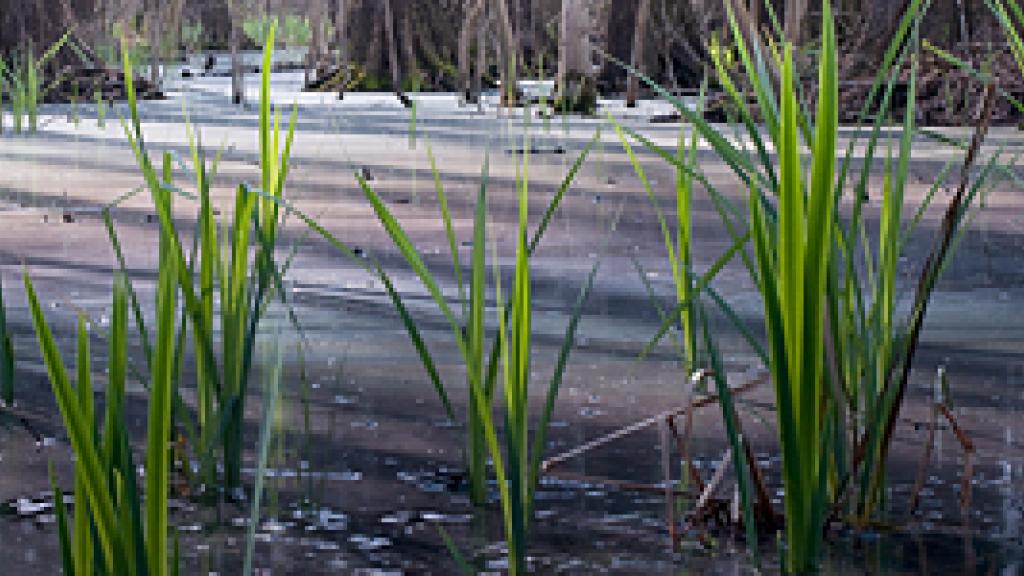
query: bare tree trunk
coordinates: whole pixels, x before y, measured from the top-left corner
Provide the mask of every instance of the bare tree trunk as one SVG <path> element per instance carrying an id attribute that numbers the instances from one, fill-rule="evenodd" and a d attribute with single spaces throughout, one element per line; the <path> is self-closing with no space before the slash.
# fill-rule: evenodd
<path id="1" fill-rule="evenodd" d="M 650 0 L 640 0 L 637 8 L 631 59 L 632 68 L 644 73 L 645 49 L 650 10 Z M 626 106 L 632 108 L 636 106 L 639 93 L 639 77 L 635 74 L 630 74 L 628 80 Z M 666 57 L 671 56 L 666 53 Z"/>
<path id="2" fill-rule="evenodd" d="M 545 49 L 547 36 L 544 29 L 542 0 L 531 0 L 530 18 L 531 32 L 531 44 L 533 56 L 533 62 L 534 66 L 538 67 L 543 57 L 543 53 Z"/>
<path id="3" fill-rule="evenodd" d="M 230 44 L 231 64 L 231 84 L 232 102 L 237 105 L 241 105 L 245 102 L 244 79 L 240 52 L 241 36 L 242 31 L 241 28 L 242 22 L 234 0 L 229 0 L 229 14 L 231 28 L 229 44 Z"/>
<path id="4" fill-rule="evenodd" d="M 348 68 L 350 59 L 349 48 L 348 22 L 349 10 L 349 4 L 348 0 L 337 0 L 337 9 L 335 25 L 335 33 L 339 56 L 338 67 L 341 72 L 341 85 L 339 88 L 339 99 L 344 97 L 344 92 L 348 87 L 350 80 Z"/>
<path id="5" fill-rule="evenodd" d="M 402 42 L 405 54 L 407 70 L 413 91 L 419 91 L 420 75 L 419 68 L 416 56 L 415 43 L 415 36 L 411 24 L 409 10 L 407 9 L 402 16 Z"/>
<path id="6" fill-rule="evenodd" d="M 161 2 L 158 0 L 153 0 L 151 6 L 148 20 L 150 29 L 150 82 L 154 87 L 159 86 L 160 82 L 161 46 Z"/>
<path id="7" fill-rule="evenodd" d="M 594 83 L 590 36 L 590 14 L 586 0 L 562 0 L 561 25 L 559 43 L 559 56 L 557 82 L 558 94 L 564 108 L 581 109 L 591 109 L 596 102 L 596 87 Z"/>
<path id="8" fill-rule="evenodd" d="M 676 24 L 670 17 L 667 4 L 669 0 L 662 0 L 660 7 L 660 11 L 662 26 L 662 38 L 663 42 L 662 53 L 665 60 L 665 73 L 669 80 L 672 90 L 678 93 L 680 89 L 679 81 L 675 69 L 674 33 Z"/>
<path id="9" fill-rule="evenodd" d="M 785 7 L 785 23 L 784 30 L 786 39 L 795 46 L 799 46 L 802 35 L 802 23 L 807 7 L 806 0 L 786 0 Z"/>
<path id="10" fill-rule="evenodd" d="M 481 2 L 483 8 L 478 18 L 477 25 L 477 61 L 474 72 L 472 91 L 476 98 L 478 105 L 482 108 L 482 101 L 483 77 L 486 72 L 487 64 L 487 44 L 486 40 L 487 30 L 487 19 L 486 15 L 485 4 Z"/>
<path id="11" fill-rule="evenodd" d="M 959 15 L 960 41 L 966 46 L 970 40 L 968 32 L 967 20 L 964 0 L 957 0 L 957 4 Z"/>
<path id="12" fill-rule="evenodd" d="M 518 43 L 510 19 L 506 0 L 497 0 L 496 4 L 498 8 L 497 13 L 498 20 L 502 33 L 500 42 L 501 66 L 500 74 L 502 82 L 502 94 L 501 101 L 503 105 L 510 107 L 516 106 L 517 99 L 517 79 Z"/>
<path id="13" fill-rule="evenodd" d="M 391 0 L 383 0 L 384 20 L 386 40 L 388 47 L 389 66 L 391 74 L 393 90 L 396 94 L 401 94 L 401 76 L 397 52 L 397 48 L 394 30 L 394 16 L 391 4 Z"/>
<path id="14" fill-rule="evenodd" d="M 460 86 L 462 90 L 462 103 L 473 102 L 479 97 L 479 92 L 473 93 L 474 88 L 471 84 L 470 71 L 470 52 L 471 34 L 474 25 L 484 7 L 485 0 L 470 0 L 473 2 L 465 12 L 459 36 L 458 57 L 459 64 Z"/>
<path id="15" fill-rule="evenodd" d="M 369 34 L 369 45 L 365 53 L 368 73 L 372 73 L 375 79 L 379 82 L 383 76 L 384 72 L 382 63 L 383 45 L 383 41 L 382 43 L 384 23 L 380 20 L 382 11 L 380 3 L 375 2 L 369 5 L 368 10 L 370 16 L 367 16 L 367 9 L 363 10 L 362 17 L 368 19 L 370 24 L 365 27 L 372 31 Z"/>
<path id="16" fill-rule="evenodd" d="M 324 15 L 325 7 L 322 0 L 311 0 L 309 4 L 309 19 L 311 31 L 310 40 L 310 45 L 308 49 L 304 74 L 304 83 L 308 86 L 315 78 L 320 68 L 323 54 L 324 34 Z"/>

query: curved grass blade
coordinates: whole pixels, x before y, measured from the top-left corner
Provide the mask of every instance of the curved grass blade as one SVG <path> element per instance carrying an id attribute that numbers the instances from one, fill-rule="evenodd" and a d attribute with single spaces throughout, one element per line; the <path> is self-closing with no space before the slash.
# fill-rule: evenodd
<path id="1" fill-rule="evenodd" d="M 121 553 L 116 539 L 117 527 L 112 501 L 106 489 L 106 477 L 94 443 L 92 424 L 86 417 L 72 387 L 55 341 L 46 320 L 27 270 L 23 274 L 26 293 L 36 333 L 52 387 L 69 435 L 76 458 L 82 460 L 81 470 L 84 476 L 84 484 L 108 571 L 114 572 L 114 567 L 120 565 Z"/>

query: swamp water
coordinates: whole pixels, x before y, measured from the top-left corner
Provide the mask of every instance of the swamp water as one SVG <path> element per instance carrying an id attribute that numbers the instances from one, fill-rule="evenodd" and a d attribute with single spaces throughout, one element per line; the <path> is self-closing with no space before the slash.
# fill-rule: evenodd
<path id="1" fill-rule="evenodd" d="M 292 219 L 281 229 L 281 249 L 298 248 L 285 282 L 302 335 L 279 305 L 261 326 L 262 341 L 275 340 L 285 358 L 254 564 L 264 574 L 453 574 L 458 571 L 439 535 L 439 525 L 485 570 L 499 574 L 506 563 L 494 488 L 490 515 L 473 515 L 462 467 L 464 429 L 448 420 L 380 284 Z M 834 533 L 825 567 L 829 574 L 1019 574 L 1024 566 L 1021 525 L 1024 485 L 1024 287 L 1024 200 L 1016 189 L 996 190 L 962 243 L 932 302 L 890 461 L 889 524 L 858 534 Z M 103 129 L 82 105 L 77 127 L 62 108 L 45 108 L 39 134 L 0 139 L 0 266 L 17 361 L 16 408 L 0 421 L 0 574 L 54 575 L 61 565 L 46 467 L 53 461 L 64 489 L 72 488 L 71 450 L 37 349 L 19 274 L 27 264 L 66 359 L 71 357 L 77 311 L 88 313 L 93 348 L 104 357 L 114 259 L 99 212 L 107 203 L 143 184 L 114 112 Z M 428 139 L 438 160 L 464 262 L 468 260 L 475 194 L 484 154 L 490 155 L 490 216 L 504 276 L 511 279 L 516 216 L 514 186 L 522 120 L 456 106 L 455 97 L 424 96 L 419 101 L 413 139 L 408 113 L 391 95 L 298 95 L 298 75 L 277 74 L 273 99 L 283 105 L 299 100 L 299 118 L 287 197 L 342 240 L 382 261 L 418 322 L 460 415 L 465 413 L 465 380 L 445 323 L 380 226 L 352 174 L 361 171 L 412 237 L 447 294 L 456 290 L 425 147 Z M 602 261 L 556 406 L 545 456 L 553 455 L 683 403 L 684 378 L 669 344 L 636 361 L 661 322 L 633 263 L 638 260 L 656 294 L 668 300 L 673 287 L 652 209 L 611 129 L 604 125 L 600 142 L 577 177 L 533 260 L 535 382 L 550 375 L 571 307 L 595 258 Z M 595 479 L 657 484 L 663 480 L 658 428 L 650 428 L 568 462 L 539 488 L 530 557 L 537 574 L 744 574 L 753 571 L 737 529 L 686 532 L 679 552 L 669 549 L 664 497 Z M 140 105 L 150 149 L 188 157 L 181 112 L 183 99 L 208 148 L 225 147 L 213 199 L 226 214 L 233 182 L 258 180 L 255 110 L 226 106 L 227 78 L 184 82 L 169 100 Z M 204 507 L 189 495 L 179 473 L 172 480 L 171 520 L 180 538 L 184 574 L 240 573 L 250 502 Z M 533 210 L 543 208 L 581 150 L 604 121 L 531 119 L 530 183 Z M 963 452 L 952 431 L 940 427 L 917 516 L 908 516 L 908 501 L 925 441 L 938 368 L 946 370 L 956 417 L 976 447 L 969 522 L 965 526 L 958 505 Z M 146 192 L 123 203 L 112 212 L 141 303 L 152 303 L 159 228 Z M 776 508 L 781 511 L 781 480 L 770 384 L 744 395 L 739 414 L 767 478 Z M 719 408 L 713 405 L 696 412 L 692 450 L 705 482 L 719 465 L 726 444 Z M 694 210 L 696 268 L 705 269 L 730 243 L 710 202 L 699 193 Z M 731 264 L 716 278 L 715 287 L 759 333 L 761 304 L 743 269 Z M 723 318 L 714 317 L 734 387 L 759 374 L 757 359 Z M 902 263 L 904 305 L 942 213 L 938 205 L 929 210 Z M 923 195 L 950 153 L 923 141 L 916 146 L 908 203 Z M 246 417 L 245 484 L 253 485 L 262 395 L 255 390 Z M 644 115 L 664 112 L 653 104 L 623 121 L 666 147 L 675 142 L 678 126 L 649 123 Z M 640 154 L 663 206 L 672 206 L 674 172 L 654 155 Z M 701 168 L 718 187 L 740 202 L 745 194 L 710 151 L 701 150 Z M 127 405 L 132 437 L 145 437 L 145 392 L 130 378 Z M 195 224 L 192 204 L 176 200 L 176 219 L 187 235 Z M 1016 132 L 995 130 L 986 146 L 1024 146 Z M 764 571 L 777 571 L 774 540 L 763 539 Z M 259 358 L 253 382 L 262 382 L 268 356 Z M 732 497 L 731 472 L 717 496 Z M 694 504 L 680 501 L 680 520 Z M 544 390 L 538 385 L 533 401 L 542 405 Z"/>

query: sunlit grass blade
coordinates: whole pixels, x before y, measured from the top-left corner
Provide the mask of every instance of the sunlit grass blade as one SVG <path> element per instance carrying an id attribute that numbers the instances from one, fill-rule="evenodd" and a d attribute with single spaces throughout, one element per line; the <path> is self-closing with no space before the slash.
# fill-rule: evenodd
<path id="1" fill-rule="evenodd" d="M 77 460 L 75 468 L 75 496 L 76 512 L 74 516 L 73 544 L 76 575 L 88 576 L 92 573 L 93 563 L 93 545 L 91 519 L 86 511 L 89 506 L 89 493 L 86 483 L 87 473 L 84 469 L 84 460 Z M 92 434 L 96 435 L 89 349 L 89 342 L 85 315 L 80 313 L 78 320 L 76 369 L 77 373 L 76 385 L 78 394 L 79 407 L 83 416 L 92 428 Z"/>
<path id="2" fill-rule="evenodd" d="M 79 400 L 72 386 L 52 333 L 47 323 L 33 285 L 26 270 L 24 277 L 25 289 L 37 337 L 53 390 L 67 429 L 76 458 L 83 462 L 78 469 L 82 471 L 87 500 L 104 554 L 106 568 L 112 572 L 119 563 L 121 553 L 116 541 L 117 525 L 112 501 L 106 487 L 106 476 L 94 443 L 93 423 L 87 419 L 81 408 Z"/>
<path id="3" fill-rule="evenodd" d="M 379 196 L 369 185 L 360 173 L 356 177 L 359 185 L 370 202 L 379 220 L 405 260 L 417 275 L 447 321 L 464 356 L 468 356 L 468 348 L 459 321 L 452 311 L 437 282 L 431 273 L 409 237 Z"/>
<path id="4" fill-rule="evenodd" d="M 169 452 L 172 406 L 172 376 L 175 353 L 176 313 L 179 281 L 176 258 L 169 254 L 161 254 L 156 306 L 157 316 L 156 337 L 154 343 L 154 355 L 151 374 L 146 459 L 146 541 L 148 561 L 148 573 L 152 576 L 166 576 L 169 558 L 168 549 L 167 500 L 169 496 L 170 457 Z M 171 250 L 169 241 L 165 250 Z"/>
<path id="5" fill-rule="evenodd" d="M 485 159 L 478 191 L 474 218 L 469 307 L 466 327 L 469 353 L 465 358 L 471 408 L 468 415 L 468 465 L 470 480 L 471 499 L 477 506 L 486 503 L 487 477 L 485 432 L 473 406 L 477 403 L 475 395 L 483 393 L 485 404 L 491 405 L 493 390 L 486 383 L 482 388 L 479 384 L 484 381 L 484 318 L 486 311 L 486 290 L 487 270 L 486 266 L 487 180 L 489 173 L 489 161 Z"/>
<path id="6" fill-rule="evenodd" d="M 416 325 L 389 276 L 377 264 L 377 277 L 382 283 L 396 311 L 399 315 L 421 362 L 425 368 L 448 418 L 455 422 L 456 417 L 442 380 L 431 355 Z"/>
<path id="7" fill-rule="evenodd" d="M 426 148 L 440 208 L 453 265 L 453 269 L 459 292 L 459 298 L 465 307 L 466 295 L 462 267 L 460 261 L 458 248 L 447 198 L 433 152 L 428 140 Z M 464 307 L 463 315 L 467 314 Z"/>

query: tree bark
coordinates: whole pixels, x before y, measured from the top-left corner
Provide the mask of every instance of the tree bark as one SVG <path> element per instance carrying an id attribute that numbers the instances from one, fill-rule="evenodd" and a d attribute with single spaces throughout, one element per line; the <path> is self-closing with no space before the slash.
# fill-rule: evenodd
<path id="1" fill-rule="evenodd" d="M 322 0 L 311 0 L 309 5 L 310 9 L 309 20 L 311 29 L 310 44 L 307 54 L 307 63 L 304 76 L 305 84 L 308 86 L 319 70 L 322 62 L 324 38 L 324 17 L 325 7 Z"/>
<path id="2" fill-rule="evenodd" d="M 231 58 L 231 84 L 232 102 L 237 105 L 243 105 L 245 102 L 244 79 L 240 52 L 241 36 L 242 32 L 241 27 L 241 18 L 235 2 L 238 0 L 229 0 L 229 10 L 228 10 L 231 28 L 229 41 Z"/>
<path id="3" fill-rule="evenodd" d="M 149 17 L 150 35 L 150 83 L 155 87 L 160 86 L 160 70 L 162 46 L 161 37 L 161 2 L 158 0 L 153 0 L 151 5 Z"/>
<path id="4" fill-rule="evenodd" d="M 570 108 L 591 108 L 596 99 L 590 40 L 590 14 L 586 0 L 562 0 L 561 22 L 559 44 L 559 55 L 557 81 L 558 96 L 565 109 L 568 103 Z"/>
<path id="5" fill-rule="evenodd" d="M 518 51 L 518 43 L 510 19 L 506 0 L 496 0 L 498 21 L 502 31 L 500 44 L 501 60 L 501 67 L 500 74 L 502 82 L 501 89 L 502 94 L 501 99 L 502 104 L 509 107 L 515 106 L 517 101 Z"/>
<path id="6" fill-rule="evenodd" d="M 472 91 L 476 98 L 477 104 L 482 107 L 482 101 L 481 97 L 483 86 L 483 77 L 486 72 L 487 66 L 487 44 L 486 39 L 487 31 L 486 2 L 480 2 L 483 7 L 479 15 L 476 28 L 477 36 L 477 61 L 474 71 Z"/>
<path id="7" fill-rule="evenodd" d="M 348 22 L 349 10 L 349 4 L 348 0 L 337 0 L 335 23 L 335 36 L 338 52 L 338 68 L 341 73 L 341 84 L 339 87 L 339 99 L 344 97 L 344 92 L 348 87 L 350 80 L 348 68 L 350 59 L 349 48 Z"/>
<path id="8" fill-rule="evenodd" d="M 807 5 L 807 0 L 786 0 L 785 9 L 785 21 L 784 30 L 786 39 L 795 46 L 799 46 L 802 38 L 802 27 L 803 19 L 806 13 Z"/>
<path id="9" fill-rule="evenodd" d="M 415 43 L 415 37 L 411 23 L 409 10 L 405 10 L 402 16 L 402 44 L 404 49 L 406 61 L 407 73 L 410 79 L 411 85 L 413 91 L 418 91 L 420 82 L 419 73 L 419 68 L 416 56 Z"/>
<path id="10" fill-rule="evenodd" d="M 466 9 L 459 36 L 458 56 L 460 83 L 462 90 L 462 103 L 475 102 L 479 95 L 478 91 L 474 94 L 474 88 L 471 83 L 470 70 L 471 66 L 469 53 L 472 33 L 474 25 L 484 7 L 485 0 L 471 0 L 472 4 Z"/>
<path id="11" fill-rule="evenodd" d="M 632 49 L 631 64 L 633 68 L 640 72 L 644 72 L 645 49 L 650 11 L 650 0 L 640 0 L 635 17 L 636 21 Z M 639 91 L 639 77 L 635 74 L 630 74 L 628 80 L 626 106 L 630 108 L 636 107 Z"/>
<path id="12" fill-rule="evenodd" d="M 383 0 L 384 20 L 386 41 L 388 46 L 389 65 L 392 81 L 392 85 L 393 91 L 397 94 L 401 94 L 401 75 L 398 58 L 396 40 L 394 32 L 394 15 L 392 9 L 391 0 Z"/>

